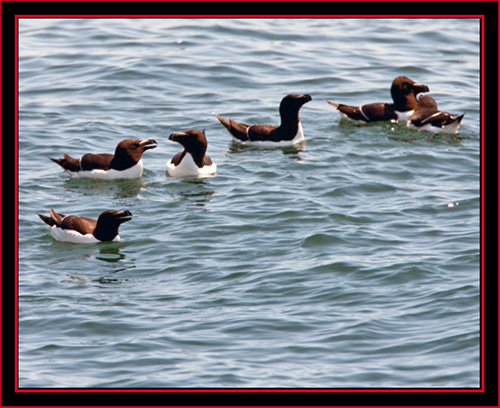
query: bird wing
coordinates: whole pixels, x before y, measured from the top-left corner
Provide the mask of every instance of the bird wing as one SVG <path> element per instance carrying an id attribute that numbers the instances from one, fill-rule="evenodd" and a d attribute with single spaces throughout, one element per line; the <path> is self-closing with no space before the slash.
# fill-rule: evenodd
<path id="1" fill-rule="evenodd" d="M 397 115 L 395 113 L 393 104 L 385 103 L 376 103 L 366 104 L 362 106 L 352 106 L 341 104 L 337 104 L 327 100 L 327 102 L 341 112 L 345 116 L 350 119 L 367 122 L 397 119 Z"/>
<path id="2" fill-rule="evenodd" d="M 247 132 L 248 140 L 253 141 L 268 141 L 274 139 L 273 135 L 278 127 L 270 125 L 254 125 L 249 127 Z"/>
<path id="3" fill-rule="evenodd" d="M 463 114 L 459 116 L 455 116 L 447 112 L 437 112 L 432 115 L 428 117 L 421 120 L 420 124 L 423 125 L 429 123 L 435 127 L 443 127 L 456 122 L 460 123 L 464 115 Z"/>
<path id="4" fill-rule="evenodd" d="M 111 162 L 115 155 L 106 153 L 98 154 L 93 154 L 89 153 L 81 157 L 80 164 L 81 169 L 89 171 L 94 169 L 98 169 L 107 170 L 110 168 Z"/>
<path id="5" fill-rule="evenodd" d="M 67 229 L 77 231 L 83 235 L 89 234 L 93 233 L 95 229 L 97 224 L 97 220 L 92 219 L 85 217 L 77 216 L 73 216 L 71 215 L 64 218 L 59 226 L 63 229 Z"/>

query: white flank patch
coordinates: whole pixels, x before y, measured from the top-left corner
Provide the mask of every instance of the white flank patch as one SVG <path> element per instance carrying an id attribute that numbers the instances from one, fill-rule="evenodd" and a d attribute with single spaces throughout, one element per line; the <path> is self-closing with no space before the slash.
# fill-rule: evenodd
<path id="1" fill-rule="evenodd" d="M 350 117 L 346 114 L 340 111 L 338 111 L 342 117 L 350 122 L 357 124 L 366 124 L 367 122 L 363 120 L 354 119 Z M 362 112 L 364 117 L 366 117 L 366 115 Z"/>
<path id="2" fill-rule="evenodd" d="M 74 243 L 81 244 L 92 244 L 102 242 L 97 239 L 91 234 L 86 234 L 84 235 L 78 232 L 73 230 L 63 229 L 56 226 L 52 226 L 51 229 L 52 236 L 58 241 Z M 120 240 L 119 234 L 112 240 L 115 242 L 119 242 Z"/>
<path id="3" fill-rule="evenodd" d="M 120 179 L 126 179 L 141 178 L 143 171 L 143 164 L 141 159 L 137 164 L 125 170 L 116 170 L 112 169 L 108 170 L 95 169 L 90 171 L 83 171 L 74 172 L 66 170 L 66 172 L 74 178 L 88 178 L 109 180 Z"/>
<path id="4" fill-rule="evenodd" d="M 173 165 L 171 159 L 167 164 L 167 172 L 169 176 L 182 178 L 183 177 L 199 177 L 201 178 L 214 176 L 216 173 L 217 167 L 215 163 L 209 166 L 205 166 L 201 168 L 198 167 L 189 153 L 186 154 L 178 166 Z"/>
<path id="5" fill-rule="evenodd" d="M 411 111 L 403 111 L 405 112 L 396 111 L 396 115 L 398 116 L 398 121 L 406 121 L 410 119 L 414 112 L 414 110 L 409 110 Z"/>
<path id="6" fill-rule="evenodd" d="M 301 122 L 299 122 L 298 130 L 296 135 L 293 140 L 288 140 L 276 142 L 272 141 L 242 141 L 238 139 L 233 137 L 233 140 L 243 145 L 244 145 L 269 148 L 267 147 L 280 147 L 289 146 L 305 141 L 303 130 Z"/>
<path id="7" fill-rule="evenodd" d="M 457 134 L 460 126 L 460 123 L 456 122 L 441 128 L 441 127 L 432 126 L 431 124 L 427 124 L 423 126 L 418 127 L 412 124 L 410 120 L 407 123 L 407 127 L 411 129 L 416 129 L 420 131 L 427 131 L 436 134 L 442 134 L 440 133 L 449 134 Z"/>

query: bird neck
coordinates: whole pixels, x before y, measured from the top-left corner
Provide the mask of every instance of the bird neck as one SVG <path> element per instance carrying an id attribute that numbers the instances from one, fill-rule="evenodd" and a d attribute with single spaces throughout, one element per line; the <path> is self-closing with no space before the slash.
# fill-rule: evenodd
<path id="1" fill-rule="evenodd" d="M 110 167 L 116 170 L 123 170 L 129 168 L 133 166 L 137 163 L 137 160 L 130 156 L 127 151 L 121 149 L 117 149 L 115 152 L 114 156 L 110 164 Z"/>
<path id="2" fill-rule="evenodd" d="M 118 234 L 118 232 L 119 224 L 115 225 L 106 225 L 106 227 L 105 227 L 100 223 L 98 222 L 94 231 L 93 234 L 95 238 L 101 241 L 112 241 Z"/>
<path id="3" fill-rule="evenodd" d="M 201 168 L 204 166 L 204 159 L 206 151 L 206 147 L 200 147 L 200 148 L 195 150 L 195 151 L 188 152 L 186 149 L 184 153 L 188 153 L 192 155 L 193 160 L 198 167 Z"/>
<path id="4" fill-rule="evenodd" d="M 299 118 L 298 114 L 299 110 L 286 110 L 280 107 L 280 111 L 281 121 L 280 128 L 284 130 L 292 132 L 295 134 L 298 130 Z"/>

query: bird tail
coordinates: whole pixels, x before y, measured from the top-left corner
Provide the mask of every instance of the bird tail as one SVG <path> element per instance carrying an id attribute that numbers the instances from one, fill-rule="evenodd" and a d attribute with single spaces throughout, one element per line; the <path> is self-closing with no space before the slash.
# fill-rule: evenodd
<path id="1" fill-rule="evenodd" d="M 455 118 L 455 120 L 459 123 L 461 122 L 465 114 L 466 113 L 464 113 L 460 115 Z"/>
<path id="2" fill-rule="evenodd" d="M 337 104 L 325 99 L 326 102 L 331 105 L 336 109 L 338 109 L 339 105 L 340 104 Z"/>
<path id="3" fill-rule="evenodd" d="M 63 153 L 64 159 L 60 159 L 48 158 L 59 165 L 64 169 L 69 171 L 76 172 L 80 170 L 80 161 L 71 157 L 65 153 Z"/>
<path id="4" fill-rule="evenodd" d="M 67 217 L 63 214 L 61 214 L 56 212 L 51 208 L 49 209 L 51 217 L 49 217 L 39 214 L 37 214 L 43 222 L 52 227 L 53 225 L 59 226 L 64 218 Z"/>
<path id="5" fill-rule="evenodd" d="M 51 207 L 49 210 L 52 219 L 56 225 L 61 225 L 62 221 L 65 217 L 65 215 L 57 213 Z"/>
<path id="6" fill-rule="evenodd" d="M 225 128 L 229 131 L 232 136 L 240 141 L 248 141 L 249 139 L 247 133 L 249 126 L 245 124 L 236 122 L 231 119 L 227 119 L 223 118 L 219 115 L 214 112 L 213 113 L 218 119 Z"/>
<path id="7" fill-rule="evenodd" d="M 217 117 L 221 124 L 223 124 L 229 131 L 231 127 L 230 122 L 229 120 L 225 119 L 216 113 L 214 112 L 212 112 L 213 115 Z"/>
<path id="8" fill-rule="evenodd" d="M 50 217 L 45 216 L 40 214 L 37 214 L 44 223 L 52 227 L 52 226 L 56 225 L 55 224 L 54 220 Z"/>

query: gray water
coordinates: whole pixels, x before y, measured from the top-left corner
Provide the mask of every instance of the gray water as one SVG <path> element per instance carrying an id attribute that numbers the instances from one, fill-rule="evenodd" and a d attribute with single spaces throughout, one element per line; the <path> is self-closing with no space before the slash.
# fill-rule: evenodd
<path id="1" fill-rule="evenodd" d="M 60 19 L 19 19 L 19 387 L 228 387 L 371 387 L 479 387 L 480 252 L 479 243 L 480 174 L 479 27 L 478 19 Z M 466 114 L 458 135 L 436 136 L 389 123 L 360 126 L 345 122 L 323 99 L 354 105 L 390 100 L 389 86 L 398 74 L 428 85 L 441 110 Z M 63 151 L 77 157 L 89 152 L 112 152 L 119 140 L 156 138 L 159 148 L 145 152 L 143 179 L 114 181 L 72 180 L 47 157 L 61 157 Z M 278 123 L 278 103 L 287 93 L 309 93 L 313 99 L 300 110 L 306 143 L 295 147 L 262 149 L 236 145 L 211 112 L 248 123 Z M 135 218 L 120 227 L 122 242 L 79 245 L 55 241 L 37 215 L 50 209 L 96 218 L 105 209 L 130 210 Z M 209 155 L 218 166 L 217 176 L 207 179 L 173 179 L 166 175 L 166 162 L 182 148 L 167 139 L 170 133 L 192 128 L 206 129 Z"/>

